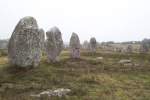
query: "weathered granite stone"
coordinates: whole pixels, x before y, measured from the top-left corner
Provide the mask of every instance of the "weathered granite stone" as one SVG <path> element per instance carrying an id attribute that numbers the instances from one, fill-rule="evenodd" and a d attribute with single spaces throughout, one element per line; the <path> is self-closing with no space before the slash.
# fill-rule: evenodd
<path id="1" fill-rule="evenodd" d="M 128 59 L 121 59 L 118 63 L 122 64 L 127 63 L 132 63 L 132 61 Z"/>
<path id="2" fill-rule="evenodd" d="M 80 58 L 80 41 L 78 35 L 76 33 L 72 33 L 72 35 L 70 39 L 70 43 L 69 46 L 70 44 L 71 53 L 71 57 L 74 58 Z"/>
<path id="3" fill-rule="evenodd" d="M 46 96 L 44 95 L 48 96 L 48 98 L 52 97 L 53 96 L 60 97 L 65 96 L 70 92 L 72 91 L 69 89 L 59 88 L 61 89 L 51 90 L 44 91 L 38 94 L 34 95 L 33 94 L 29 96 L 36 97 L 37 97 Z"/>
<path id="4" fill-rule="evenodd" d="M 63 48 L 63 44 L 62 35 L 60 31 L 57 27 L 54 27 L 50 29 L 50 30 L 46 32 L 47 37 L 46 44 L 46 51 L 48 58 L 48 62 L 55 62 L 59 60 L 59 58 L 58 57 L 61 52 Z"/>
<path id="5" fill-rule="evenodd" d="M 40 33 L 41 40 L 40 38 L 40 43 L 41 47 L 40 45 L 42 51 L 45 51 L 45 33 L 43 29 L 39 29 L 39 31 L 41 34 Z"/>
<path id="6" fill-rule="evenodd" d="M 132 53 L 133 48 L 132 45 L 128 45 L 126 50 L 128 54 L 129 53 Z"/>
<path id="7" fill-rule="evenodd" d="M 31 66 L 35 67 L 39 65 L 40 61 L 41 53 L 41 49 L 43 45 L 44 36 L 44 32 L 43 30 L 38 28 L 37 21 L 32 17 L 25 17 L 21 19 L 15 28 L 9 41 L 8 48 L 8 52 L 9 62 L 13 65 L 15 65 L 21 67 L 26 67 Z"/>
<path id="8" fill-rule="evenodd" d="M 148 53 L 150 49 L 150 39 L 145 39 L 141 41 L 140 50 L 139 48 L 140 52 L 141 53 Z"/>
<path id="9" fill-rule="evenodd" d="M 95 38 L 93 36 L 90 40 L 90 48 L 91 52 L 96 52 L 97 43 Z"/>
<path id="10" fill-rule="evenodd" d="M 82 48 L 86 50 L 89 50 L 90 46 L 88 41 L 86 39 L 83 43 Z"/>

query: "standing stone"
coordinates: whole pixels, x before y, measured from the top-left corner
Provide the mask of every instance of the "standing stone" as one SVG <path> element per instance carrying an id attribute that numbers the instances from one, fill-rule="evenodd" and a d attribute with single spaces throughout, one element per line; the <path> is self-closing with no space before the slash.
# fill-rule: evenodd
<path id="1" fill-rule="evenodd" d="M 143 44 L 141 44 L 139 50 L 140 53 L 148 53 L 149 51 L 149 47 Z"/>
<path id="2" fill-rule="evenodd" d="M 89 48 L 89 43 L 86 39 L 83 43 L 82 48 L 86 50 L 89 50 L 90 46 Z"/>
<path id="3" fill-rule="evenodd" d="M 133 49 L 132 45 L 128 45 L 126 50 L 128 54 L 129 53 L 132 53 L 132 49 Z"/>
<path id="4" fill-rule="evenodd" d="M 46 51 L 48 58 L 48 62 L 55 62 L 59 60 L 59 58 L 58 57 L 61 52 L 63 48 L 63 44 L 62 35 L 60 31 L 57 27 L 54 27 L 50 29 L 50 30 L 46 32 L 47 37 L 46 44 Z"/>
<path id="5" fill-rule="evenodd" d="M 39 31 L 41 34 L 40 35 L 41 39 L 40 40 L 41 50 L 44 51 L 45 49 L 45 33 L 43 29 L 39 29 Z"/>
<path id="6" fill-rule="evenodd" d="M 140 49 L 140 53 L 148 53 L 150 48 L 150 39 L 145 39 L 141 41 Z"/>
<path id="7" fill-rule="evenodd" d="M 95 38 L 93 36 L 90 40 L 90 48 L 91 52 L 94 52 L 92 53 L 96 52 L 97 43 Z"/>
<path id="8" fill-rule="evenodd" d="M 80 58 L 80 41 L 78 35 L 76 33 L 72 33 L 72 35 L 70 39 L 70 43 L 69 46 L 70 44 L 71 53 L 71 57 L 74 58 Z"/>
<path id="9" fill-rule="evenodd" d="M 32 17 L 25 17 L 21 19 L 15 28 L 9 41 L 8 48 L 8 55 L 10 64 L 15 65 L 21 67 L 27 67 L 31 66 L 35 67 L 39 65 L 40 61 L 41 53 L 41 49 L 43 45 L 44 37 L 44 32 L 43 30 L 38 28 L 37 21 Z"/>

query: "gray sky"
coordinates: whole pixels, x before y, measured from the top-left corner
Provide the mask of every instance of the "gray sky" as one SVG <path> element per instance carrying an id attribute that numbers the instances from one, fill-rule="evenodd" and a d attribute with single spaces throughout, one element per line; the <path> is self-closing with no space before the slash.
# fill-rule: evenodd
<path id="1" fill-rule="evenodd" d="M 21 18 L 25 16 L 32 16 L 36 18 L 40 27 L 44 29 L 46 31 L 50 28 L 54 26 L 58 26 L 61 31 L 63 35 L 64 42 L 68 42 L 72 33 L 72 32 L 76 32 L 79 36 L 81 41 L 88 40 L 92 37 L 96 37 L 97 40 L 101 42 L 102 41 L 122 41 L 141 40 L 144 38 L 150 38 L 150 0 L 0 0 L 0 39 L 6 38 L 10 37 L 16 25 L 20 19 Z"/>

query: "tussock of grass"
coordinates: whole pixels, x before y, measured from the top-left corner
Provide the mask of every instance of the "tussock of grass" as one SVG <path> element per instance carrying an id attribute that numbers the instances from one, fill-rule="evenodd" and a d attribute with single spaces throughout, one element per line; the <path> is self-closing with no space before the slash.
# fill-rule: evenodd
<path id="1" fill-rule="evenodd" d="M 8 52 L 6 49 L 0 49 L 0 57 L 5 56 L 7 56 Z"/>
<path id="2" fill-rule="evenodd" d="M 46 57 L 43 57 L 40 66 L 36 68 L 26 69 L 15 67 L 9 66 L 7 60 L 5 56 L 0 58 L 0 100 L 36 100 L 37 98 L 30 97 L 30 94 L 34 94 L 39 93 L 48 89 L 67 88 L 71 89 L 71 93 L 66 96 L 61 98 L 53 97 L 52 100 L 148 100 L 150 97 L 150 68 L 149 55 L 132 54 L 128 55 L 114 54 L 106 54 L 98 53 L 90 55 L 86 52 L 82 52 L 82 56 L 81 59 L 69 59 L 69 53 L 66 51 L 61 54 L 61 61 L 57 63 L 52 63 L 50 64 L 46 62 Z M 139 66 L 126 66 L 118 64 L 119 59 L 125 59 L 129 58 L 135 63 L 140 63 Z M 105 59 L 100 61 L 95 58 L 101 56 Z M 43 96 L 44 100 L 47 98 Z"/>

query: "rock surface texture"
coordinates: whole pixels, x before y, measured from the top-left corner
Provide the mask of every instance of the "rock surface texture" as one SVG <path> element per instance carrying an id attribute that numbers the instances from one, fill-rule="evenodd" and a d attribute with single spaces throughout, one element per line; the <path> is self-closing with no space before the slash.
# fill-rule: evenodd
<path id="1" fill-rule="evenodd" d="M 97 43 L 95 38 L 93 36 L 90 40 L 90 51 L 92 52 L 96 52 Z"/>
<path id="2" fill-rule="evenodd" d="M 82 48 L 86 50 L 89 50 L 90 46 L 89 48 L 89 42 L 87 40 L 83 42 Z"/>
<path id="3" fill-rule="evenodd" d="M 148 53 L 149 52 L 150 44 L 150 39 L 145 39 L 143 40 L 142 41 L 140 47 L 139 51 L 140 49 L 140 53 Z"/>
<path id="4" fill-rule="evenodd" d="M 61 89 L 51 90 L 44 91 L 38 94 L 33 94 L 29 96 L 34 97 L 36 97 L 38 100 L 41 99 L 39 100 L 51 100 L 51 97 L 59 97 L 60 98 L 64 96 L 68 96 L 66 95 L 72 91 L 69 89 L 59 88 Z M 39 99 L 38 99 L 38 98 L 39 98 Z"/>
<path id="5" fill-rule="evenodd" d="M 37 22 L 34 18 L 29 16 L 30 17 L 25 17 L 21 19 L 15 28 L 9 41 L 8 48 L 8 56 L 10 64 L 15 65 L 21 67 L 27 67 L 31 66 L 35 67 L 39 65 L 40 61 L 41 53 L 41 49 L 43 48 L 44 42 L 44 32 L 43 30 L 38 28 Z"/>
<path id="6" fill-rule="evenodd" d="M 72 91 L 69 89 L 59 88 L 61 89 L 51 90 L 44 91 L 36 95 L 30 95 L 33 97 L 41 97 L 43 95 L 47 95 L 49 97 L 56 96 L 60 97 L 65 96 L 70 92 Z"/>
<path id="7" fill-rule="evenodd" d="M 63 48 L 63 44 L 62 35 L 60 31 L 57 27 L 54 27 L 52 28 L 48 31 L 46 33 L 47 38 L 46 43 L 46 51 L 48 59 L 48 62 L 57 62 L 59 60 L 58 56 L 59 56 Z"/>
<path id="8" fill-rule="evenodd" d="M 132 53 L 132 49 L 133 49 L 132 45 L 128 45 L 126 50 L 128 54 L 129 53 Z"/>
<path id="9" fill-rule="evenodd" d="M 70 44 L 71 53 L 71 57 L 74 58 L 80 58 L 80 41 L 78 35 L 76 33 L 72 33 L 72 35 L 70 39 L 70 43 L 69 46 Z"/>

